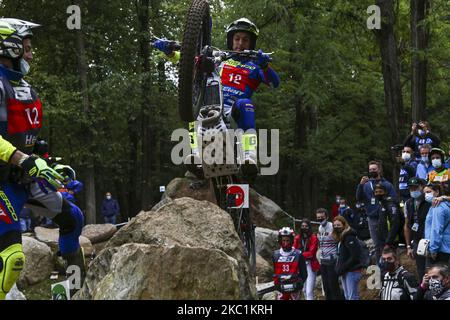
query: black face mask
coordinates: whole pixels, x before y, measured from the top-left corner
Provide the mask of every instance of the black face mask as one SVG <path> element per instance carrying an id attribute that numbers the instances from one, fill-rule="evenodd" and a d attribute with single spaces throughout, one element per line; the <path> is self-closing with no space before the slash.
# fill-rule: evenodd
<path id="1" fill-rule="evenodd" d="M 378 176 L 378 172 L 369 172 L 368 174 L 370 178 L 377 178 Z"/>
<path id="2" fill-rule="evenodd" d="M 375 195 L 375 197 L 378 201 L 382 201 L 384 199 L 385 195 Z"/>
<path id="3" fill-rule="evenodd" d="M 301 232 L 303 237 L 308 237 L 308 235 L 309 229 L 301 228 Z"/>
<path id="4" fill-rule="evenodd" d="M 381 266 L 380 266 L 382 270 L 389 272 L 391 272 L 395 271 L 395 264 L 396 263 L 392 262 L 383 261 L 382 263 L 381 261 Z"/>
<path id="5" fill-rule="evenodd" d="M 344 228 L 337 227 L 339 228 L 333 227 L 333 230 L 338 234 L 342 233 L 343 229 Z"/>

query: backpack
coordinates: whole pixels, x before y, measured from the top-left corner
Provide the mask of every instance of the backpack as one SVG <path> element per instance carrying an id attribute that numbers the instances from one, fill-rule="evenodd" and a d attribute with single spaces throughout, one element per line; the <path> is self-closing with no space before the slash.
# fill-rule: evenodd
<path id="1" fill-rule="evenodd" d="M 371 260 L 369 248 L 367 246 L 365 242 L 358 238 L 357 238 L 360 248 L 360 252 L 359 261 L 362 267 L 365 268 L 366 268 L 371 265 Z"/>

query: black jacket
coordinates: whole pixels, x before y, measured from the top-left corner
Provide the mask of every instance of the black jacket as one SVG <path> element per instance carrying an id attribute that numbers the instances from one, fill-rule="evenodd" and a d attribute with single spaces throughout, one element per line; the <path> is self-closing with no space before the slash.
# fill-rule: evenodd
<path id="1" fill-rule="evenodd" d="M 418 243 L 422 239 L 424 238 L 425 222 L 426 217 L 431 206 L 431 204 L 426 201 L 422 198 L 422 200 L 416 209 L 415 199 L 411 198 L 406 201 L 405 206 L 405 214 L 408 220 L 408 227 L 411 231 L 411 240 L 414 240 L 414 243 Z M 417 231 L 413 231 L 411 228 L 413 227 L 414 223 L 418 223 L 418 227 Z"/>
<path id="2" fill-rule="evenodd" d="M 378 222 L 378 235 L 384 245 L 386 244 L 393 245 L 396 240 L 398 234 L 399 234 L 401 219 L 400 215 L 402 214 L 399 209 L 397 203 L 388 198 L 382 201 L 381 200 L 378 210 L 379 221 Z"/>
<path id="3" fill-rule="evenodd" d="M 356 231 L 352 229 L 344 234 L 341 240 L 338 245 L 338 256 L 335 269 L 336 273 L 340 276 L 348 272 L 356 270 L 362 267 L 360 262 L 360 258 L 361 248 L 358 240 Z"/>

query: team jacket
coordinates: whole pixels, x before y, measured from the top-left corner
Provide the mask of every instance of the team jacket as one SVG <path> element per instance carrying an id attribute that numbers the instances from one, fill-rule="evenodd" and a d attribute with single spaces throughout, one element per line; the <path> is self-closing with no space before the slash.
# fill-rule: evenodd
<path id="1" fill-rule="evenodd" d="M 231 107 L 236 99 L 250 99 L 253 93 L 258 87 L 262 83 L 275 87 L 279 87 L 280 81 L 278 74 L 269 66 L 267 68 L 263 69 L 253 61 L 245 60 L 240 60 L 230 59 L 215 67 L 220 75 L 223 88 L 224 106 L 226 114 L 231 110 Z M 173 57 L 169 57 L 169 59 L 172 63 L 176 63 L 180 58 L 180 53 L 176 51 Z"/>
<path id="2" fill-rule="evenodd" d="M 316 272 L 320 269 L 320 265 L 316 257 L 318 249 L 319 243 L 317 236 L 315 234 L 311 234 L 308 238 L 304 239 L 300 233 L 294 239 L 294 243 L 293 247 L 300 250 L 305 260 L 311 263 L 312 272 Z"/>
<path id="3" fill-rule="evenodd" d="M 262 83 L 278 88 L 280 80 L 276 72 L 270 67 L 268 67 L 264 70 L 253 61 L 237 60 L 231 59 L 221 63 L 218 67 L 223 87 L 224 105 L 227 108 L 231 107 L 235 99 L 243 99 L 245 98 L 250 99 L 253 93 L 258 87 Z"/>
<path id="4" fill-rule="evenodd" d="M 302 254 L 299 250 L 292 248 L 292 250 L 288 252 L 281 249 L 274 251 L 272 258 L 274 266 L 274 278 L 273 278 L 275 285 L 279 285 L 279 275 L 295 275 L 294 278 L 299 279 L 299 281 L 302 285 L 306 280 L 307 276 L 307 272 L 305 260 Z"/>
<path id="5" fill-rule="evenodd" d="M 0 65 L 0 135 L 4 141 L 0 141 L 0 159 L 4 162 L 8 162 L 16 148 L 27 154 L 32 153 L 33 148 L 42 124 L 42 105 L 36 93 L 27 82 L 20 78 L 17 72 L 15 72 Z"/>
<path id="6" fill-rule="evenodd" d="M 380 293 L 381 300 L 414 300 L 416 293 L 418 284 L 414 276 L 410 273 L 401 265 L 399 268 L 392 273 L 387 272 L 383 275 L 382 280 L 382 287 Z"/>

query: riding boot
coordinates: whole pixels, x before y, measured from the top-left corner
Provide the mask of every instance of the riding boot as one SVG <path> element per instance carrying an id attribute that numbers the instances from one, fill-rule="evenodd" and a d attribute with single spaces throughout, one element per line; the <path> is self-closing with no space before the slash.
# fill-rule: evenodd
<path id="1" fill-rule="evenodd" d="M 252 133 L 246 133 L 242 135 L 243 164 L 241 168 L 244 176 L 255 176 L 258 174 L 257 157 L 257 135 Z"/>

